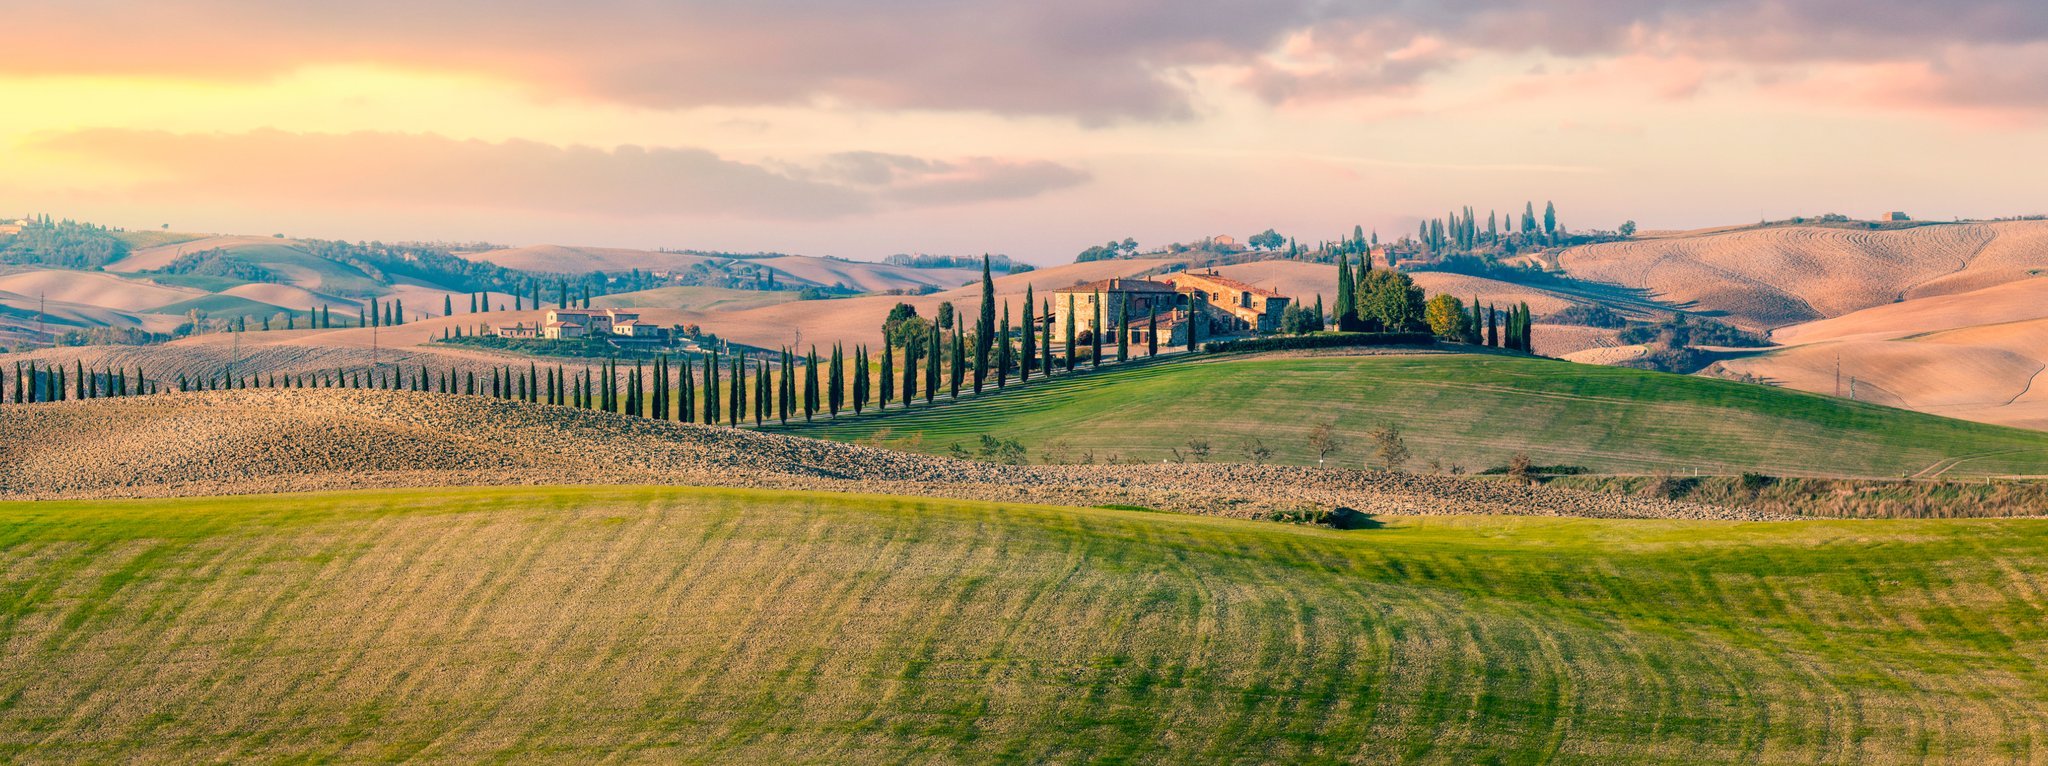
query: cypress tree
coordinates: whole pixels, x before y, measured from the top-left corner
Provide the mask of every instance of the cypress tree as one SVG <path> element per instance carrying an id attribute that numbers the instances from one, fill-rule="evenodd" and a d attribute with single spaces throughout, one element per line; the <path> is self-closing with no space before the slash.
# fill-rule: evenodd
<path id="1" fill-rule="evenodd" d="M 907 408 L 912 402 L 916 396 L 916 383 L 920 368 L 919 361 L 920 352 L 923 348 L 923 338 L 917 338 L 914 342 L 908 341 L 904 347 L 904 358 L 901 390 L 902 404 Z"/>
<path id="2" fill-rule="evenodd" d="M 469 294 L 469 313 L 473 314 L 478 312 L 478 297 L 476 293 L 473 292 Z"/>
<path id="3" fill-rule="evenodd" d="M 997 357 L 995 362 L 997 386 L 1000 389 L 1006 387 L 1009 369 L 1012 362 L 1012 354 L 1010 316 L 1009 304 L 1004 302 L 1002 310 L 1001 322 L 997 337 L 999 343 Z"/>
<path id="4" fill-rule="evenodd" d="M 818 370 L 819 364 L 816 350 L 814 345 L 806 358 L 803 398 L 803 405 L 804 417 L 807 422 L 811 420 L 815 411 L 820 408 L 820 384 Z"/>
<path id="5" fill-rule="evenodd" d="M 716 348 L 710 350 L 706 360 L 703 394 L 703 417 L 706 425 L 718 425 L 720 416 L 719 366 Z"/>
<path id="6" fill-rule="evenodd" d="M 1199 350 L 1199 331 L 1204 321 L 1204 314 L 1202 310 L 1202 303 L 1206 300 L 1198 294 L 1191 297 L 1190 301 L 1187 331 L 1187 351 L 1192 352 Z"/>
<path id="7" fill-rule="evenodd" d="M 1037 324 L 1034 320 L 1034 298 L 1032 286 L 1027 283 L 1027 291 L 1024 299 L 1021 318 L 1022 341 L 1019 370 L 1020 382 L 1028 383 L 1033 365 L 1037 357 L 1036 340 Z"/>
<path id="8" fill-rule="evenodd" d="M 754 400 L 753 412 L 755 425 L 759 428 L 769 416 L 770 396 L 770 379 L 769 368 L 766 360 L 757 358 L 755 367 Z"/>
<path id="9" fill-rule="evenodd" d="M 444 294 L 444 317 L 453 315 L 452 294 Z"/>
<path id="10" fill-rule="evenodd" d="M 1042 363 L 1040 368 L 1043 375 L 1050 377 L 1054 369 L 1051 331 L 1052 333 L 1052 314 L 1049 300 L 1043 304 L 1044 310 L 1042 314 L 1045 318 L 1045 326 L 1042 334 L 1039 338 L 1039 351 Z"/>
<path id="11" fill-rule="evenodd" d="M 885 410 L 889 401 L 893 398 L 895 385 L 894 376 L 894 364 L 893 345 L 885 336 L 880 365 L 878 372 L 879 396 L 877 401 L 878 409 Z"/>
<path id="12" fill-rule="evenodd" d="M 1499 347 L 1500 343 L 1497 312 L 1492 304 L 1488 304 L 1486 311 L 1486 345 L 1490 347 Z"/>
<path id="13" fill-rule="evenodd" d="M 728 405 L 729 413 L 728 422 L 736 427 L 744 424 L 746 409 L 746 370 L 743 354 L 737 354 L 731 358 L 731 400 Z"/>
<path id="14" fill-rule="evenodd" d="M 984 254 L 981 285 L 982 291 L 979 313 L 975 329 L 976 335 L 972 384 L 973 391 L 979 394 L 982 390 L 991 358 L 990 354 L 996 328 L 995 292 L 991 276 L 989 255 Z"/>
<path id="15" fill-rule="evenodd" d="M 1129 299 L 1128 295 L 1120 302 L 1118 312 L 1117 341 L 1118 362 L 1128 361 L 1129 356 L 1129 345 L 1128 341 L 1129 323 Z"/>
<path id="16" fill-rule="evenodd" d="M 966 364 L 964 344 L 961 331 L 957 329 L 952 334 L 951 352 L 948 370 L 949 394 L 951 398 L 957 399 L 962 383 L 964 368 Z"/>
<path id="17" fill-rule="evenodd" d="M 1356 327 L 1355 317 L 1357 301 L 1354 282 L 1348 258 L 1345 254 L 1339 253 L 1337 262 L 1338 280 L 1335 310 L 1337 330 L 1346 332 L 1355 331 Z"/>
<path id="18" fill-rule="evenodd" d="M 678 400 L 680 408 L 678 418 L 679 422 L 695 423 L 696 396 L 694 391 L 695 379 L 692 361 L 685 356 L 679 376 L 680 387 Z"/>
<path id="19" fill-rule="evenodd" d="M 1090 368 L 1099 368 L 1100 361 L 1102 354 L 1102 337 L 1104 329 L 1101 292 L 1097 290 L 1092 294 L 1091 307 L 1092 314 L 1090 339 L 1091 353 Z"/>
<path id="20" fill-rule="evenodd" d="M 783 347 L 779 355 L 780 372 L 776 385 L 776 407 L 780 423 L 786 424 L 796 409 L 796 386 L 795 355 L 789 347 Z"/>
<path id="21" fill-rule="evenodd" d="M 827 398 L 827 412 L 831 417 L 836 418 L 844 402 L 844 368 L 843 349 L 836 343 L 831 352 L 828 371 Z"/>
<path id="22" fill-rule="evenodd" d="M 868 401 L 870 387 L 868 353 L 864 344 L 856 346 L 852 383 L 852 399 L 851 406 L 856 416 L 862 413 Z"/>
<path id="23" fill-rule="evenodd" d="M 1148 314 L 1147 341 L 1147 357 L 1157 356 L 1158 351 L 1158 340 L 1157 336 L 1158 330 L 1158 307 L 1154 304 Z"/>
<path id="24" fill-rule="evenodd" d="M 942 340 L 938 323 L 933 323 L 929 332 L 925 357 L 925 364 L 924 397 L 928 405 L 934 401 L 940 382 L 940 365 L 942 353 L 941 348 Z"/>
<path id="25" fill-rule="evenodd" d="M 1073 293 L 1068 293 L 1065 329 L 1065 371 L 1070 372 L 1074 369 L 1076 336 L 1075 319 L 1075 312 L 1076 308 Z"/>

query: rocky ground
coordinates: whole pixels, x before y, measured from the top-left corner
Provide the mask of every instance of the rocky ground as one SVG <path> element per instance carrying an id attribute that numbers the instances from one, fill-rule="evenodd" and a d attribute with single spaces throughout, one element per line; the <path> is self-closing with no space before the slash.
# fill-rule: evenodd
<path id="1" fill-rule="evenodd" d="M 1211 515 L 1258 517 L 1277 512 L 1344 507 L 1368 514 L 1483 513 L 1604 517 L 1756 520 L 1781 517 L 1727 508 L 1614 494 L 1520 485 L 1503 480 L 1297 467 L 1220 464 L 1013 466 L 950 459 L 739 429 L 670 423 L 582 410 L 430 393 L 335 389 L 276 389 L 166 394 L 145 397 L 0 406 L 0 500 L 268 493 L 351 488 L 517 484 L 638 483 L 806 489 L 1071 505 L 1125 505 Z"/>

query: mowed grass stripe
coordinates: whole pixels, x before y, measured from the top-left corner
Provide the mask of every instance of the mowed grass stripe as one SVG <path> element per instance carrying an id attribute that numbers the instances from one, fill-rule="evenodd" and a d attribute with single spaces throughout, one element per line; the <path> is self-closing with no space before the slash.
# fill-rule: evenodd
<path id="1" fill-rule="evenodd" d="M 1021 761 L 1830 762 L 2010 761 L 2038 751 L 2048 726 L 2048 609 L 2042 598 L 2048 524 L 2035 521 L 1751 524 L 1462 517 L 1402 519 L 1383 529 L 1346 533 L 1203 517 L 842 495 L 663 488 L 501 488 L 135 502 L 0 505 L 0 591 L 8 595 L 0 686 L 0 761 L 70 761 Z"/>
<path id="2" fill-rule="evenodd" d="M 1248 461 L 1247 439 L 1261 439 L 1279 463 L 1312 464 L 1318 459 L 1307 440 L 1312 429 L 1328 423 L 1344 437 L 1345 447 L 1330 458 L 1343 466 L 1369 460 L 1369 433 L 1384 424 L 1398 425 L 1415 456 L 1411 470 L 1433 459 L 1470 470 L 1501 465 L 1520 452 L 1539 464 L 1575 465 L 1602 472 L 1647 473 L 1652 471 L 1897 477 L 1951 465 L 1945 476 L 2048 475 L 2048 433 L 1987 425 L 1763 386 L 1686 376 L 1496 355 L 1435 354 L 1406 356 L 1228 357 L 1103 370 L 948 403 L 789 426 L 791 433 L 845 441 L 877 439 L 900 448 L 941 454 L 955 444 L 973 450 L 981 435 L 1017 440 L 1039 458 L 1053 445 L 1067 444 L 1067 459 L 1169 460 L 1192 439 L 1209 442 L 1213 460 Z"/>

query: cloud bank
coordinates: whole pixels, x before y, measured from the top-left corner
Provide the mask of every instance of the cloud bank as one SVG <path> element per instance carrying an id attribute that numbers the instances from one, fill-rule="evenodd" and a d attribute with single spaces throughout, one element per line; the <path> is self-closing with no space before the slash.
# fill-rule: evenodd
<path id="1" fill-rule="evenodd" d="M 410 208 L 446 207 L 638 217 L 679 216 L 816 220 L 886 211 L 1028 198 L 1082 184 L 1090 178 L 1084 171 L 1050 162 L 978 158 L 947 160 L 865 153 L 833 155 L 813 164 L 754 164 L 730 160 L 701 149 L 627 146 L 609 149 L 520 141 L 461 141 L 435 135 L 369 132 L 324 134 L 264 130 L 229 134 L 192 134 L 94 128 L 43 138 L 35 148 L 122 168 L 146 178 L 136 190 L 148 194 L 294 204 L 364 204 Z"/>
<path id="2" fill-rule="evenodd" d="M 883 109 L 967 110 L 1019 115 L 1057 115 L 1087 122 L 1184 119 L 1194 112 L 1186 73 L 1200 67 L 1236 68 L 1246 89 L 1274 103 L 1400 91 L 1476 55 L 1538 53 L 1577 57 L 1680 57 L 1771 70 L 1770 77 L 1803 76 L 1802 68 L 1882 65 L 1911 66 L 1919 74 L 1895 88 L 1874 87 L 1874 97 L 2038 109 L 2048 72 L 2048 4 L 2035 0 L 1526 0 L 1415 2 L 1388 0 L 1041 0 L 1024 4 L 1007 0 L 693 0 L 489 1 L 121 0 L 69 3 L 4 0 L 0 11 L 21 33 L 0 48 L 0 72 L 18 74 L 129 73 L 219 77 L 263 76 L 308 65 L 367 62 L 481 73 L 512 78 L 553 95 L 658 107 L 840 103 Z"/>

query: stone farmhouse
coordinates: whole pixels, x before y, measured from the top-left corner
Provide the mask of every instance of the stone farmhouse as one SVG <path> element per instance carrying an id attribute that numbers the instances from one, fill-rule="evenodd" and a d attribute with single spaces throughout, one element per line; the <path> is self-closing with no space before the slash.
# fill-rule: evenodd
<path id="1" fill-rule="evenodd" d="M 549 309 L 540 323 L 532 325 L 521 323 L 494 328 L 498 337 L 517 338 L 573 339 L 594 336 L 607 336 L 617 340 L 659 340 L 662 336 L 662 328 L 654 324 L 642 322 L 637 312 L 607 309 Z"/>
<path id="2" fill-rule="evenodd" d="M 1157 311 L 1160 345 L 1185 345 L 1190 320 L 1200 321 L 1202 337 L 1276 332 L 1289 299 L 1274 291 L 1211 273 L 1178 273 L 1165 276 L 1163 280 L 1114 278 L 1053 290 L 1052 310 L 1045 320 L 1056 333 L 1065 330 L 1070 299 L 1077 338 L 1095 334 L 1096 301 L 1100 300 L 1102 322 L 1113 330 L 1123 306 L 1129 305 L 1131 344 L 1146 344 L 1150 316 Z M 1199 317 L 1190 314 L 1196 297 L 1203 300 Z"/>

